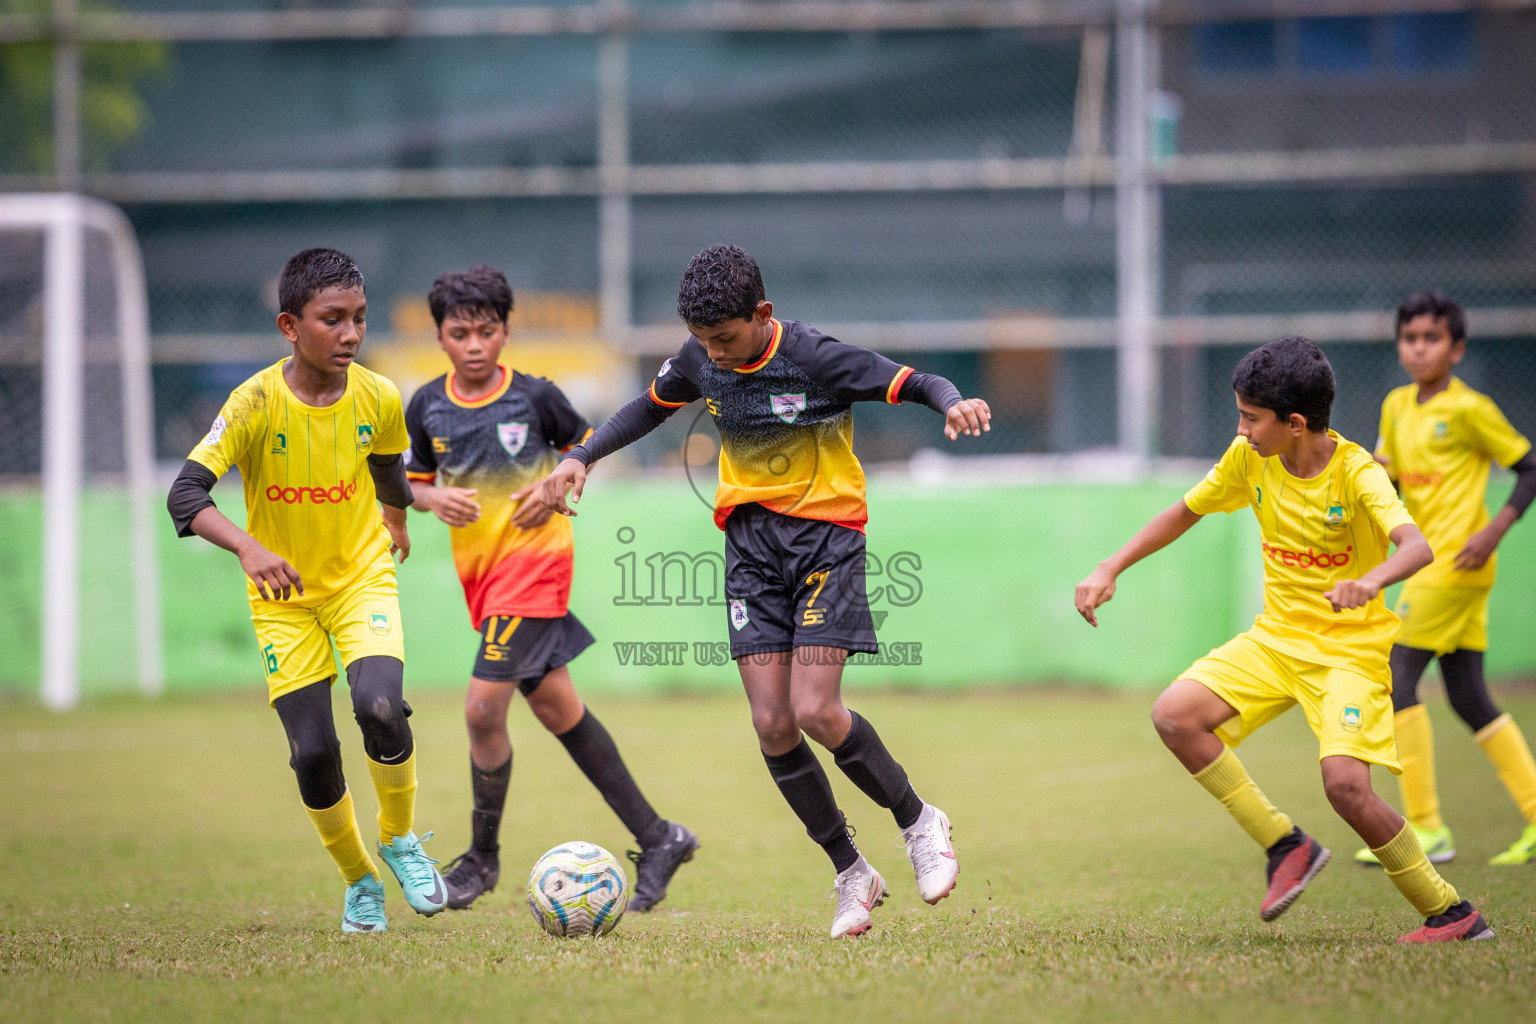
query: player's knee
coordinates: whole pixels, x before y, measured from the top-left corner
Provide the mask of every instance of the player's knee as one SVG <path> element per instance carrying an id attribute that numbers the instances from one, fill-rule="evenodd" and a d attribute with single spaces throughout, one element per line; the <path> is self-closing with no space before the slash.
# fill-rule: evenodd
<path id="1" fill-rule="evenodd" d="M 1155 729 L 1166 744 L 1195 731 L 1199 731 L 1199 726 L 1194 717 L 1170 688 L 1161 693 L 1154 703 L 1151 713 L 1151 719 Z"/>
<path id="2" fill-rule="evenodd" d="M 770 709 L 752 708 L 752 724 L 762 746 L 774 749 L 783 749 L 794 745 L 797 740 L 799 733 L 793 713 L 785 709 Z"/>
<path id="3" fill-rule="evenodd" d="M 1358 775 L 1329 774 L 1324 777 L 1325 793 L 1331 805 L 1338 814 L 1347 820 L 1351 820 L 1361 812 L 1374 795 L 1370 786 L 1368 774 Z"/>
<path id="4" fill-rule="evenodd" d="M 818 700 L 795 704 L 794 711 L 794 726 L 827 746 L 835 745 L 847 731 L 848 713 L 838 700 Z"/>
<path id="5" fill-rule="evenodd" d="M 488 737 L 505 730 L 505 711 L 489 700 L 471 698 L 465 704 L 465 718 L 467 730 L 471 737 L 476 739 Z"/>

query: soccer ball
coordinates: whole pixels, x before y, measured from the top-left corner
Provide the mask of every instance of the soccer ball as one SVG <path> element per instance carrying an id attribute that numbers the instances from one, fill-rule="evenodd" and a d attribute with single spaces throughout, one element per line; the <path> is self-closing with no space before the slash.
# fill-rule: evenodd
<path id="1" fill-rule="evenodd" d="M 602 847 L 587 842 L 568 842 L 549 850 L 534 865 L 528 884 L 528 904 L 535 919 L 547 933 L 563 937 L 604 936 L 615 927 L 630 901 L 625 871 L 618 860 Z"/>

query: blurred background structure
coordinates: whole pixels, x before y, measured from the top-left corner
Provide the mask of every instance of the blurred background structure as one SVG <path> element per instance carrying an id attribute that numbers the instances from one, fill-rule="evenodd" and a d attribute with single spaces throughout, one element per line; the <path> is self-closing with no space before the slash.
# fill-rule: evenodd
<path id="1" fill-rule="evenodd" d="M 1209 460 L 1235 432 L 1229 372 L 1243 349 L 1287 333 L 1323 342 L 1340 377 L 1335 427 L 1370 445 L 1383 395 L 1406 379 L 1396 365 L 1391 312 L 1405 292 L 1436 287 L 1467 306 L 1472 343 L 1461 374 L 1536 435 L 1536 8 L 1506 0 L 679 0 L 328 2 L 324 0 L 0 0 L 0 191 L 77 190 L 121 205 L 142 243 L 150 303 L 158 459 L 174 467 L 204 432 L 229 388 L 284 353 L 273 327 L 276 274 L 287 255 L 329 244 L 353 254 L 367 275 L 372 311 L 366 362 L 411 387 L 443 371 L 423 297 L 436 273 L 486 261 L 505 270 L 517 293 L 512 361 L 557 379 L 594 420 L 618 407 L 684 338 L 672 304 L 686 259 L 710 243 L 733 241 L 757 256 L 778 312 L 949 377 L 993 404 L 994 431 L 970 447 L 995 474 L 1089 473 L 1134 480 L 1165 459 Z M 26 285 L 0 281 L 0 437 L 0 479 L 24 483 L 39 471 L 38 396 L 39 332 Z M 933 422 L 909 410 L 861 409 L 856 446 L 867 464 L 945 468 Z M 635 451 L 646 467 L 679 466 L 684 415 Z"/>

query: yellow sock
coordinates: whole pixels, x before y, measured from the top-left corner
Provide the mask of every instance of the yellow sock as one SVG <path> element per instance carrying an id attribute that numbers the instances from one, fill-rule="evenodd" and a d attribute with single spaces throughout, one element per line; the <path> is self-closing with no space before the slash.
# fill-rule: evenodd
<path id="1" fill-rule="evenodd" d="M 1536 823 L 1536 764 L 1521 730 L 1508 714 L 1504 714 L 1477 732 L 1475 738 L 1495 768 L 1500 779 L 1526 819 L 1528 823 Z"/>
<path id="2" fill-rule="evenodd" d="M 344 880 L 351 885 L 370 873 L 378 878 L 378 872 L 363 844 L 356 821 L 352 798 L 349 789 L 338 802 L 331 807 L 321 810 L 305 807 L 325 847 L 337 865 Z"/>
<path id="3" fill-rule="evenodd" d="M 411 755 L 399 764 L 384 764 L 367 757 L 369 770 L 373 779 L 379 803 L 378 819 L 380 842 L 387 845 L 395 836 L 404 836 L 412 831 L 414 820 L 414 804 L 417 787 L 414 748 Z"/>
<path id="4" fill-rule="evenodd" d="M 1262 847 L 1267 849 L 1292 831 L 1293 825 L 1288 816 L 1278 811 L 1254 784 L 1239 760 L 1231 750 L 1225 748 L 1216 760 L 1192 777 L 1221 801 L 1238 824 Z"/>
<path id="5" fill-rule="evenodd" d="M 1425 855 L 1411 826 L 1405 822 L 1403 829 L 1387 844 L 1371 851 L 1378 859 L 1392 882 L 1421 915 L 1427 918 L 1442 913 L 1460 900 L 1456 890 L 1438 874 Z"/>
<path id="6" fill-rule="evenodd" d="M 1402 769 L 1398 784 L 1405 817 L 1416 826 L 1425 829 L 1439 829 L 1444 827 L 1439 808 L 1434 758 L 1432 725 L 1426 708 L 1423 704 L 1417 704 L 1396 713 L 1394 719 L 1397 752 Z"/>

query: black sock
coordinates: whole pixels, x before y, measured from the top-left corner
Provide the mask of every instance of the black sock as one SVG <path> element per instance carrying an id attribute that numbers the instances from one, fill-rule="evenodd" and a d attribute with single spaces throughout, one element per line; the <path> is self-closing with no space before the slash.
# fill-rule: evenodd
<path id="1" fill-rule="evenodd" d="M 590 710 L 586 710 L 577 725 L 557 736 L 572 758 L 644 849 L 666 840 L 668 822 L 659 817 L 643 795 L 626 766 L 610 734 Z"/>
<path id="2" fill-rule="evenodd" d="M 499 767 L 488 770 L 481 769 L 471 760 L 472 787 L 474 807 L 472 814 L 472 847 L 478 853 L 485 854 L 494 860 L 499 850 L 499 830 L 512 770 L 513 759 L 509 753 L 507 761 Z"/>
<path id="3" fill-rule="evenodd" d="M 807 828 L 807 833 L 830 857 L 837 872 L 841 873 L 857 861 L 859 854 L 848 834 L 846 820 L 836 803 L 828 778 L 807 742 L 803 738 L 796 747 L 782 755 L 763 754 L 770 773 L 787 802 Z"/>
<path id="4" fill-rule="evenodd" d="M 1498 718 L 1501 712 L 1491 699 L 1484 676 L 1484 651 L 1460 649 L 1440 656 L 1439 661 L 1448 699 L 1454 711 L 1474 733 L 1480 731 Z"/>
<path id="5" fill-rule="evenodd" d="M 845 740 L 831 752 L 838 767 L 867 795 L 880 806 L 891 809 L 899 828 L 908 829 L 916 822 L 923 808 L 923 802 L 911 785 L 904 769 L 890 754 L 869 722 L 851 710 L 852 726 Z"/>

